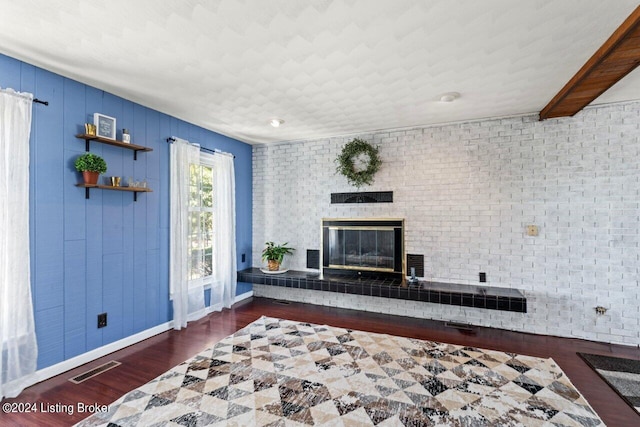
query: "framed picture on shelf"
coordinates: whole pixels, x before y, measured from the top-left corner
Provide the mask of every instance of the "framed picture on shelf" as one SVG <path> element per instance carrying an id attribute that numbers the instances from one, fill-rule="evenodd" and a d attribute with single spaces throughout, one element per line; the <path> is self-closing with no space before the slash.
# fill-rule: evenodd
<path id="1" fill-rule="evenodd" d="M 94 124 L 97 129 L 97 136 L 109 139 L 116 140 L 116 119 L 99 113 L 94 113 Z"/>

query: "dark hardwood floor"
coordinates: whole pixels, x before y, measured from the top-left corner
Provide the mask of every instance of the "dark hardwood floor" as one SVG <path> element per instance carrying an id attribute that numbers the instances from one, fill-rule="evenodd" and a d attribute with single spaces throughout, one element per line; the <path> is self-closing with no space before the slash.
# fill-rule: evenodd
<path id="1" fill-rule="evenodd" d="M 69 426 L 91 415 L 77 412 L 78 403 L 107 405 L 129 391 L 138 387 L 239 329 L 263 315 L 374 332 L 480 347 L 541 357 L 551 357 L 555 360 L 608 426 L 640 426 L 640 417 L 593 371 L 577 356 L 576 351 L 630 358 L 640 360 L 640 349 L 573 339 L 536 335 L 479 327 L 472 333 L 447 327 L 441 322 L 296 303 L 285 303 L 263 298 L 251 298 L 238 304 L 232 309 L 210 315 L 190 325 L 186 330 L 166 332 L 116 352 L 26 389 L 17 399 L 8 399 L 2 402 L 17 402 L 35 404 L 51 411 L 16 414 L 0 413 L 0 426 Z M 68 379 L 110 360 L 120 361 L 122 365 L 79 384 L 72 384 Z M 72 414 L 63 409 L 70 407 L 74 409 Z M 61 407 L 63 412 L 54 412 Z"/>

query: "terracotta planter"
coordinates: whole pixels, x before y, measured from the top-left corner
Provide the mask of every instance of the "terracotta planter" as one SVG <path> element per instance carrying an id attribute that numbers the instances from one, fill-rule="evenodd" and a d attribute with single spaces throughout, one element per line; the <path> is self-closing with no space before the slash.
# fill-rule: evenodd
<path id="1" fill-rule="evenodd" d="M 99 172 L 86 171 L 82 172 L 85 185 L 86 184 L 96 185 L 98 181 L 99 176 Z"/>
<path id="2" fill-rule="evenodd" d="M 268 260 L 268 270 L 271 271 L 278 271 L 280 266 L 280 263 L 276 260 Z"/>

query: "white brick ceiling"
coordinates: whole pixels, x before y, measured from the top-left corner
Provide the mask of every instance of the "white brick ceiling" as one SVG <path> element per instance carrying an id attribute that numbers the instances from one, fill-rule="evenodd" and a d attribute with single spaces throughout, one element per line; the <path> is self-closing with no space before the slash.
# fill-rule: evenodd
<path id="1" fill-rule="evenodd" d="M 0 0 L 0 52 L 102 89 L 201 126 L 250 143 L 297 140 L 540 111 L 559 90 L 637 6 L 636 0 L 265 0 L 56 0 Z M 596 101 L 605 103 L 640 98 L 640 70 L 636 70 Z M 442 92 L 459 91 L 462 97 L 451 105 L 437 102 Z M 278 130 L 266 125 L 272 116 L 287 122 Z"/>

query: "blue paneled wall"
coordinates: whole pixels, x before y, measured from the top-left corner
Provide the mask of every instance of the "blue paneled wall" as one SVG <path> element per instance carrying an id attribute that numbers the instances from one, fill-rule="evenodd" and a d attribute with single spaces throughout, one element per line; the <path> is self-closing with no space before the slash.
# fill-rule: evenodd
<path id="1" fill-rule="evenodd" d="M 9 57 L 0 55 L 0 87 L 33 93 L 38 98 L 49 102 L 49 106 L 34 104 L 30 145 L 31 153 L 30 180 L 31 269 L 36 329 L 39 347 L 39 369 L 46 367 L 171 320 L 172 312 L 168 296 L 169 218 L 169 151 L 166 137 L 175 136 L 235 154 L 237 220 L 237 257 L 239 270 L 250 266 L 251 254 L 252 154 L 250 145 L 226 137 Z M 74 186 L 82 179 L 73 166 L 75 158 L 85 150 L 85 143 L 74 136 L 84 132 L 83 123 L 91 121 L 95 111 L 117 118 L 117 128 L 129 128 L 133 143 L 153 148 L 152 152 L 138 154 L 138 160 L 134 161 L 132 151 L 96 143 L 91 144 L 91 151 L 104 157 L 108 165 L 108 175 L 146 179 L 153 192 L 139 194 L 137 203 L 129 192 L 92 190 L 87 201 L 84 189 Z M 108 327 L 97 329 L 97 314 L 108 312 Z M 238 295 L 251 289 L 249 284 L 239 283 Z M 247 261 L 241 262 L 243 252 Z"/>

